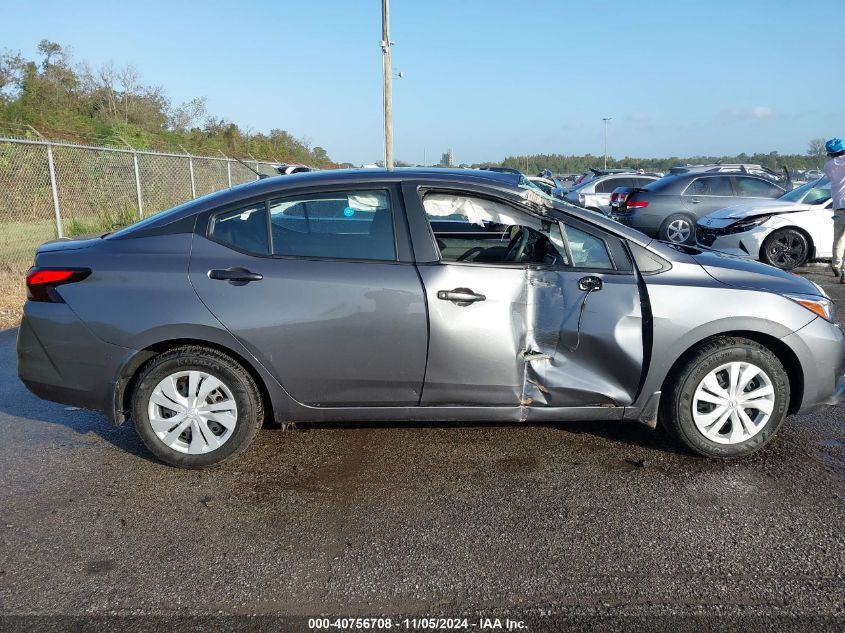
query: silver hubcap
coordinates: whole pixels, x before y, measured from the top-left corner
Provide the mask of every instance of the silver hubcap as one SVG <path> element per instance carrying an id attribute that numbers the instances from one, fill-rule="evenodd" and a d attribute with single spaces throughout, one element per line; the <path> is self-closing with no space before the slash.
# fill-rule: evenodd
<path id="1" fill-rule="evenodd" d="M 684 219 L 677 219 L 668 224 L 667 230 L 667 236 L 670 241 L 676 243 L 682 243 L 687 242 L 691 234 L 692 230 L 690 222 Z"/>
<path id="2" fill-rule="evenodd" d="M 237 405 L 228 386 L 212 375 L 201 371 L 181 371 L 168 376 L 157 385 L 150 397 L 148 408 L 149 419 L 153 430 L 159 439 L 170 448 L 183 453 L 194 454 L 208 453 L 219 448 L 230 439 L 237 423 Z"/>
<path id="3" fill-rule="evenodd" d="M 771 416 L 775 401 L 775 393 L 771 380 L 761 368 L 746 362 L 732 362 L 720 366 L 707 374 L 695 391 L 692 407 L 693 419 L 698 430 L 709 440 L 723 444 L 736 444 L 748 440 L 763 429 Z"/>

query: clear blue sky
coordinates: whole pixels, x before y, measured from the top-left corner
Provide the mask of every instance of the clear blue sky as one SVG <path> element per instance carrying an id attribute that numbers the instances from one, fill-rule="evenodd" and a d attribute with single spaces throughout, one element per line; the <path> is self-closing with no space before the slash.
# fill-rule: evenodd
<path id="1" fill-rule="evenodd" d="M 769 0 L 641 1 L 392 0 L 393 67 L 406 75 L 394 87 L 396 157 L 410 162 L 435 162 L 446 148 L 453 148 L 456 162 L 499 160 L 509 153 L 603 153 L 602 116 L 610 116 L 609 153 L 615 156 L 665 156 L 765 151 L 804 152 L 810 137 L 845 136 L 845 0 Z M 210 112 L 260 132 L 278 126 L 325 148 L 335 161 L 371 162 L 381 158 L 380 0 L 277 0 L 273 2 L 180 2 L 176 0 L 48 2 L 6 2 L 1 46 L 33 56 L 38 41 L 44 37 L 72 47 L 75 59 L 136 65 L 145 83 L 161 85 L 174 102 L 206 95 Z"/>

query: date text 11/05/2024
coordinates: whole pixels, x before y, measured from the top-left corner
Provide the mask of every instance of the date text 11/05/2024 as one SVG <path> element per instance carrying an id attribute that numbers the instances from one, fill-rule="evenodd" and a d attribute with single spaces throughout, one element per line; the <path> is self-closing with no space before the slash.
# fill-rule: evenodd
<path id="1" fill-rule="evenodd" d="M 312 630 L 388 630 L 393 628 L 411 630 L 467 630 L 471 629 L 486 630 L 501 630 L 512 631 L 527 630 L 527 626 L 524 621 L 505 618 L 481 618 L 474 620 L 463 618 L 430 617 L 395 619 L 386 617 L 340 618 L 309 618 L 307 627 Z"/>

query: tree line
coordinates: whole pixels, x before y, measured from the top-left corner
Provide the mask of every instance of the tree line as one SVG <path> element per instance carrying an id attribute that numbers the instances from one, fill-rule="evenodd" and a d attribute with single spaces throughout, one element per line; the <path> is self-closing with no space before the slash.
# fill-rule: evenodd
<path id="1" fill-rule="evenodd" d="M 38 46 L 39 60 L 27 59 L 19 53 L 7 51 L 0 54 L 0 131 L 13 132 L 17 135 L 32 135 L 29 125 L 48 137 L 95 144 L 131 145 L 139 149 L 179 151 L 183 148 L 191 153 L 212 155 L 221 152 L 234 156 L 305 163 L 325 167 L 334 166 L 323 147 L 313 147 L 308 139 L 297 138 L 283 129 L 273 129 L 266 133 L 254 132 L 226 119 L 208 114 L 205 97 L 198 97 L 181 104 L 173 104 L 161 87 L 143 83 L 136 68 L 132 65 L 116 66 L 111 62 L 95 68 L 86 62 L 74 63 L 68 50 L 58 43 L 43 39 Z"/>
<path id="2" fill-rule="evenodd" d="M 688 164 L 705 164 L 717 162 L 758 164 L 776 171 L 782 171 L 784 166 L 791 170 L 819 169 L 825 162 L 824 139 L 811 139 L 806 154 L 781 154 L 776 151 L 750 154 L 742 153 L 732 156 L 704 156 L 700 155 L 684 157 L 648 158 L 625 157 L 620 159 L 608 157 L 607 168 L 628 168 L 664 172 L 674 166 Z M 534 155 L 509 156 L 499 163 L 485 163 L 473 165 L 473 167 L 490 166 L 499 166 L 519 169 L 522 173 L 533 174 L 548 169 L 557 174 L 574 174 L 583 172 L 591 168 L 599 168 L 604 166 L 604 157 L 591 155 L 534 154 Z"/>

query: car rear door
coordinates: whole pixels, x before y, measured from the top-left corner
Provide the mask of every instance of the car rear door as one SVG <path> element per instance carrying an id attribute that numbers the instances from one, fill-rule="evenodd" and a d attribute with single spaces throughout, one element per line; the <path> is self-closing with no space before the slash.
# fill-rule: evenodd
<path id="1" fill-rule="evenodd" d="M 731 175 L 701 175 L 690 182 L 681 197 L 684 210 L 695 217 L 700 218 L 716 210 L 729 206 L 734 200 L 736 196 L 734 190 Z"/>
<path id="2" fill-rule="evenodd" d="M 478 191 L 429 189 L 424 183 L 405 183 L 403 190 L 420 274 L 428 302 L 429 326 L 429 355 L 421 405 L 541 406 L 569 407 L 631 404 L 636 394 L 643 364 L 642 314 L 637 280 L 621 241 L 575 219 L 566 224 L 530 214 L 508 202 Z M 455 209 L 474 207 L 491 209 L 491 202 L 502 206 L 486 218 L 510 226 L 505 238 L 463 244 L 464 254 L 456 254 L 457 245 L 447 236 L 430 230 L 441 209 L 429 201 L 440 201 L 452 195 Z M 531 230 L 537 237 L 528 261 L 509 261 L 506 254 L 519 243 L 521 230 Z"/>
<path id="3" fill-rule="evenodd" d="M 427 318 L 422 287 L 411 256 L 398 190 L 390 184 L 361 187 L 308 190 L 227 207 L 208 215 L 207 228 L 194 237 L 189 276 L 198 295 L 215 317 L 251 351 L 297 401 L 314 406 L 418 405 L 426 363 Z"/>

